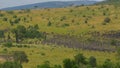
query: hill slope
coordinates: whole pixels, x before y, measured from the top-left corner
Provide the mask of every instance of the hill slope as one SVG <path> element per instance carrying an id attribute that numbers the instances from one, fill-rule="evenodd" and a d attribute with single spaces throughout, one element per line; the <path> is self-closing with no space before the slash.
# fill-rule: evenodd
<path id="1" fill-rule="evenodd" d="M 120 6 L 119 2 L 120 4 L 120 0 L 106 0 L 98 4 L 107 4 L 111 5 Z"/>
<path id="2" fill-rule="evenodd" d="M 6 42 L 9 38 L 9 35 L 12 41 L 16 41 L 14 40 L 16 39 L 14 33 L 12 33 L 13 28 L 15 28 L 19 25 L 23 25 L 22 27 L 27 29 L 25 30 L 29 30 L 30 27 L 33 28 L 33 26 L 37 25 L 39 27 L 38 31 L 42 32 L 46 36 L 44 40 L 39 40 L 40 35 L 36 37 L 38 39 L 34 40 L 33 36 L 26 39 L 26 32 L 23 33 L 23 38 L 22 40 L 20 35 L 20 38 L 23 43 L 37 43 L 50 44 L 64 45 L 68 47 L 82 48 L 85 49 L 94 50 L 98 50 L 102 51 L 104 50 L 111 51 L 115 51 L 115 47 L 111 47 L 114 46 L 119 46 L 120 42 L 119 37 L 120 39 L 120 19 L 120 15 L 119 8 L 115 8 L 114 6 L 110 5 L 93 5 L 91 6 L 87 6 L 62 8 L 43 9 L 37 10 L 26 10 L 8 11 L 1 11 L 0 16 L 0 27 L 1 31 L 5 32 L 5 36 L 0 36 L 3 38 L 5 38 Z M 30 36 L 30 33 L 27 33 L 27 36 Z M 33 34 L 36 35 L 36 33 Z M 34 32 L 33 30 L 32 33 Z M 32 38 L 32 42 L 31 40 Z M 1 33 L 2 35 L 2 32 Z M 112 46 L 109 46 L 110 45 Z"/>

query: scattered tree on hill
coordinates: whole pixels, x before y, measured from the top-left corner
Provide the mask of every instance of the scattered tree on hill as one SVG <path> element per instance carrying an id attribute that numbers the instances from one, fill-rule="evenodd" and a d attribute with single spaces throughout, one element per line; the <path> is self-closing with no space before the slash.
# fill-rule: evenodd
<path id="1" fill-rule="evenodd" d="M 34 25 L 36 26 L 29 26 L 27 29 L 25 36 L 25 38 L 41 38 L 42 36 L 41 32 L 38 31 L 39 28 L 38 25 Z"/>
<path id="2" fill-rule="evenodd" d="M 108 59 L 106 59 L 103 65 L 103 68 L 113 68 L 113 63 Z"/>
<path id="3" fill-rule="evenodd" d="M 7 42 L 3 45 L 6 47 L 12 47 L 13 46 L 12 42 Z"/>
<path id="4" fill-rule="evenodd" d="M 23 68 L 22 65 L 17 62 L 6 62 L 2 64 L 0 64 L 0 68 Z"/>
<path id="5" fill-rule="evenodd" d="M 3 17 L 3 21 L 8 21 L 8 18 L 5 17 L 4 19 Z"/>
<path id="6" fill-rule="evenodd" d="M 86 57 L 83 56 L 83 54 L 79 54 L 74 57 L 75 58 L 75 62 L 78 64 L 82 64 L 80 63 L 85 64 L 88 63 L 86 61 Z"/>
<path id="7" fill-rule="evenodd" d="M 90 66 L 95 67 L 97 66 L 96 58 L 92 56 L 89 58 L 89 62 Z"/>
<path id="8" fill-rule="evenodd" d="M 18 26 L 16 26 L 18 27 L 14 29 L 11 31 L 15 34 L 16 42 L 16 43 L 20 43 L 18 42 L 23 39 L 25 37 L 26 29 L 24 26 L 20 25 Z"/>
<path id="9" fill-rule="evenodd" d="M 38 65 L 37 68 L 51 68 L 49 62 L 45 62 L 43 65 Z"/>
<path id="10" fill-rule="evenodd" d="M 71 60 L 69 59 L 65 59 L 63 62 L 63 67 L 66 68 L 72 68 L 73 66 L 73 64 Z"/>
<path id="11" fill-rule="evenodd" d="M 25 52 L 23 51 L 15 51 L 13 54 L 13 56 L 15 60 L 16 61 L 20 63 L 27 62 L 29 61 L 27 56 Z"/>

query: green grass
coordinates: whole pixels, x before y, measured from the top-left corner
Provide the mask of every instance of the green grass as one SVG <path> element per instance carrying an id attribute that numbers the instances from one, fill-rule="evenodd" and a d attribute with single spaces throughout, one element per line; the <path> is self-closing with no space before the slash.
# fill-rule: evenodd
<path id="1" fill-rule="evenodd" d="M 74 56 L 79 53 L 84 53 L 82 54 L 88 58 L 91 56 L 93 56 L 97 58 L 97 63 L 99 64 L 103 63 L 105 59 L 110 59 L 113 61 L 111 62 L 116 62 L 116 53 L 106 52 L 92 51 L 77 49 L 69 48 L 54 46 L 50 45 L 52 46 L 46 45 L 33 45 L 29 48 L 16 48 L 18 47 L 7 48 L 8 52 L 15 51 L 25 51 L 28 56 L 29 61 L 28 63 L 24 63 L 23 66 L 25 68 L 35 68 L 37 64 L 38 65 L 44 63 L 46 61 L 50 61 L 50 63 L 51 65 L 60 64 L 62 65 L 62 61 L 67 58 L 69 58 L 73 59 Z M 5 47 L 1 47 L 3 48 L 0 48 L 1 53 Z"/>
<path id="2" fill-rule="evenodd" d="M 76 35 L 81 35 L 86 33 L 91 32 L 97 31 L 101 33 L 106 33 L 111 30 L 116 31 L 120 30 L 120 7 L 116 8 L 114 6 L 110 5 L 103 5 L 105 6 L 99 5 L 95 5 L 93 6 L 89 6 L 75 7 L 61 8 L 45 9 L 30 10 L 30 12 L 24 12 L 24 10 L 20 10 L 14 11 L 14 13 L 13 14 L 9 14 L 5 11 L 1 11 L 0 13 L 6 15 L 2 17 L 0 17 L 0 30 L 8 30 L 5 35 L 6 36 L 5 40 L 7 38 L 8 34 L 10 31 L 10 29 L 14 28 L 18 25 L 24 25 L 25 27 L 29 27 L 27 26 L 38 24 L 40 29 L 38 30 L 40 31 L 49 33 L 62 34 L 72 34 L 78 36 Z M 66 58 L 70 58 L 72 59 L 75 55 L 79 53 L 83 53 L 86 57 L 95 56 L 97 59 L 98 64 L 100 64 L 106 59 L 110 59 L 114 62 L 116 62 L 116 53 L 101 52 L 97 51 L 80 50 L 69 48 L 53 46 L 43 45 L 32 45 L 32 47 L 30 48 L 16 48 L 18 47 L 7 48 L 8 50 L 8 52 L 13 51 L 25 51 L 27 54 L 29 59 L 29 63 L 25 63 L 23 64 L 24 68 L 35 68 L 36 65 L 41 64 L 46 61 L 50 61 L 51 65 L 57 64 L 61 64 L 62 66 L 62 61 Z M 10 25 L 9 20 L 14 20 L 13 15 L 17 15 L 18 17 L 22 19 L 19 23 L 12 26 Z M 107 17 L 111 18 L 111 22 L 106 25 L 102 25 L 103 22 L 106 17 Z M 26 17 L 28 21 L 29 22 L 24 22 L 22 18 Z M 62 28 L 63 23 L 64 25 L 65 23 L 70 25 L 71 26 L 63 27 Z M 53 23 L 52 24 L 51 26 L 47 26 L 47 25 L 49 21 Z M 8 17 L 8 21 L 3 21 L 2 19 L 6 17 L 7 19 Z M 0 47 L 0 51 L 2 52 L 5 47 Z M 14 40 L 15 39 L 13 35 L 11 33 L 12 40 Z M 64 17 L 66 17 L 66 19 L 62 21 L 60 20 Z M 85 20 L 88 19 L 88 23 L 85 23 Z M 103 12 L 107 13 L 105 14 L 107 15 L 103 15 Z M 85 36 L 84 40 L 86 37 L 90 37 L 91 38 L 90 36 Z M 30 17 L 32 17 L 32 20 L 30 20 Z M 69 11 L 74 10 L 71 12 Z M 114 18 L 117 17 L 117 19 Z M 94 26 L 94 28 L 91 27 Z M 110 10 L 105 10 L 108 9 Z M 23 13 L 18 13 L 21 12 Z"/>
<path id="3" fill-rule="evenodd" d="M 13 14 L 9 14 L 5 11 L 2 11 L 1 13 L 6 15 L 4 17 L 1 17 L 0 22 L 0 28 L 1 30 L 6 29 L 8 29 L 16 27 L 16 25 L 11 26 L 9 22 L 9 20 L 14 20 L 13 15 L 15 15 L 20 18 L 22 19 L 19 24 L 16 24 L 19 25 L 23 25 L 27 27 L 30 25 L 33 25 L 38 24 L 40 28 L 39 30 L 43 32 L 51 33 L 52 32 L 59 34 L 73 34 L 78 35 L 82 33 L 86 33 L 92 31 L 99 31 L 101 33 L 108 31 L 115 30 L 115 31 L 120 30 L 119 25 L 120 25 L 119 21 L 120 17 L 120 12 L 119 8 L 120 7 L 116 8 L 115 7 L 111 5 L 107 5 L 101 6 L 103 5 L 98 5 L 96 6 L 88 6 L 76 7 L 60 8 L 46 9 L 29 10 L 31 11 L 29 12 L 24 12 L 24 10 L 14 11 L 14 13 Z M 107 17 L 111 18 L 111 22 L 110 23 L 106 25 L 102 25 L 103 22 L 106 17 Z M 3 20 L 1 19 L 5 17 L 9 19 L 8 20 L 7 22 L 5 21 L 1 21 Z M 70 25 L 71 26 L 62 27 L 63 23 L 64 24 L 66 23 Z M 47 26 L 47 24 L 49 21 L 53 24 L 51 26 Z M 23 19 L 25 16 L 27 19 L 26 23 L 25 21 L 24 23 Z M 87 18 L 88 24 L 84 23 Z M 65 18 L 62 22 L 61 20 L 64 16 Z M 104 11 L 106 14 L 107 15 L 103 15 Z M 117 19 L 114 18 L 117 17 Z M 32 20 L 29 19 L 32 18 Z M 94 26 L 94 28 L 91 27 Z M 18 13 L 21 12 L 23 13 Z M 71 11 L 72 9 L 72 13 Z M 83 17 L 84 16 L 86 17 Z"/>

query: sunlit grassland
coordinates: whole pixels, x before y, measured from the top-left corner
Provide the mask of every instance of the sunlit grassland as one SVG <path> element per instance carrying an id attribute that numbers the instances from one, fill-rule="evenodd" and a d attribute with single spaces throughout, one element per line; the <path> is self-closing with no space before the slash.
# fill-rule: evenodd
<path id="1" fill-rule="evenodd" d="M 19 48 L 15 47 L 9 48 L 1 47 L 0 49 L 1 53 L 4 52 L 4 49 L 7 49 L 8 52 L 15 51 L 25 51 L 25 52 L 28 56 L 29 61 L 30 62 L 26 63 L 23 64 L 24 68 L 32 68 L 37 67 L 35 66 L 43 63 L 46 61 L 49 61 L 51 65 L 60 64 L 62 65 L 62 61 L 67 58 L 69 58 L 73 59 L 74 56 L 79 53 L 84 53 L 82 54 L 88 58 L 91 56 L 93 56 L 97 58 L 97 63 L 99 64 L 103 63 L 105 59 L 111 59 L 112 62 L 116 62 L 116 53 L 108 52 L 93 51 L 85 50 L 77 49 L 69 48 L 61 46 L 61 47 L 50 45 L 32 45 L 32 46 L 28 48 L 24 48 L 23 46 L 23 48 Z"/>
<path id="2" fill-rule="evenodd" d="M 89 6 L 75 7 L 61 8 L 45 9 L 38 9 L 30 10 L 30 12 L 24 12 L 24 10 L 18 10 L 13 12 L 15 13 L 11 14 L 8 14 L 7 11 L 2 11 L 0 12 L 6 15 L 0 18 L 0 30 L 8 30 L 14 28 L 18 25 L 23 25 L 26 27 L 32 26 L 38 24 L 39 28 L 39 31 L 50 33 L 61 34 L 69 34 L 80 35 L 88 32 L 97 31 L 101 33 L 102 33 L 113 30 L 115 31 L 120 30 L 120 8 L 115 8 L 114 6 L 108 5 L 103 6 L 101 5 L 100 5 L 93 6 Z M 52 46 L 44 45 L 33 45 L 29 48 L 19 48 L 15 47 L 7 48 L 8 52 L 13 51 L 25 51 L 28 56 L 29 62 L 23 64 L 24 68 L 34 68 L 36 65 L 41 64 L 46 61 L 50 61 L 51 65 L 57 64 L 61 64 L 62 66 L 62 61 L 66 58 L 70 58 L 72 59 L 76 54 L 81 53 L 82 53 L 87 57 L 93 56 L 97 58 L 97 60 L 98 64 L 99 64 L 103 63 L 105 59 L 110 59 L 114 62 L 116 62 L 116 53 L 108 52 L 93 51 L 69 48 L 65 47 Z M 18 24 L 10 25 L 9 20 L 14 20 L 13 16 L 15 15 L 21 18 L 21 19 L 25 18 L 29 21 L 25 21 L 25 23 L 22 19 Z M 108 17 L 111 19 L 110 23 L 108 23 L 105 25 L 101 24 L 105 21 L 103 20 L 107 17 Z M 0 50 L 2 53 L 5 48 L 6 47 L 0 47 Z M 9 19 L 7 22 L 2 20 L 5 17 Z M 47 26 L 48 22 L 51 22 L 52 24 L 51 26 Z M 69 26 L 62 26 L 65 24 L 69 24 Z M 85 21 L 87 18 L 87 23 L 85 23 Z M 103 13 L 106 13 L 106 15 L 103 15 Z M 64 18 L 64 20 L 60 20 L 63 18 Z M 32 20 L 29 19 L 32 18 Z M 6 36 L 7 38 L 7 33 Z M 117 16 L 117 20 L 116 18 Z M 89 37 L 88 35 L 87 37 Z M 107 10 L 108 9 L 110 10 Z"/>
<path id="3" fill-rule="evenodd" d="M 120 23 L 119 23 L 120 21 L 118 19 L 120 19 L 120 14 L 119 16 L 120 12 L 119 7 L 117 8 L 113 7 L 115 6 L 107 5 L 103 5 L 105 6 L 99 5 L 94 6 L 96 5 L 92 6 L 88 6 L 76 7 L 60 8 L 46 9 L 42 9 L 30 10 L 30 12 L 24 12 L 24 10 L 18 10 L 13 12 L 15 13 L 11 14 L 7 14 L 6 11 L 0 12 L 6 15 L 3 17 L 7 17 L 10 21 L 10 19 L 13 20 L 14 20 L 13 15 L 17 15 L 15 16 L 22 18 L 20 19 L 25 18 L 27 18 L 28 22 L 20 21 L 20 23 L 13 26 L 10 25 L 9 21 L 5 22 L 0 19 L 0 29 L 8 29 L 16 27 L 16 25 L 23 25 L 27 27 L 30 25 L 33 25 L 38 24 L 40 28 L 39 30 L 43 32 L 51 33 L 51 32 L 59 34 L 73 34 L 78 35 L 82 33 L 86 33 L 90 31 L 99 31 L 101 33 L 108 31 L 114 30 L 116 31 L 120 29 L 119 27 Z M 109 17 L 111 20 L 111 22 L 106 25 L 102 25 L 103 22 L 106 17 Z M 52 24 L 51 26 L 47 26 L 48 22 L 51 22 Z M 66 27 L 62 26 L 65 24 L 69 24 L 69 26 L 64 26 Z M 30 20 L 28 19 L 32 18 L 32 20 Z M 87 20 L 87 23 L 84 22 Z M 116 16 L 117 18 L 116 20 L 115 18 Z M 65 18 L 62 20 L 60 19 Z M 102 14 L 106 13 L 105 14 L 105 15 Z"/>

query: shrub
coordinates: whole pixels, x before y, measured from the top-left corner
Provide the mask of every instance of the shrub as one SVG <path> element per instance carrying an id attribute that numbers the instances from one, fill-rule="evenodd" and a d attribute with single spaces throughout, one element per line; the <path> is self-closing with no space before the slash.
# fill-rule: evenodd
<path id="1" fill-rule="evenodd" d="M 53 24 L 49 21 L 47 25 L 47 26 L 51 26 Z"/>
<path id="2" fill-rule="evenodd" d="M 75 62 L 78 64 L 83 63 L 81 64 L 86 64 L 87 62 L 86 61 L 86 57 L 83 56 L 83 54 L 79 54 L 74 57 L 75 58 Z"/>
<path id="3" fill-rule="evenodd" d="M 45 53 L 41 53 L 42 56 L 45 56 Z"/>
<path id="4" fill-rule="evenodd" d="M 93 67 L 96 67 L 97 66 L 96 59 L 95 57 L 91 56 L 89 59 L 89 65 Z"/>
<path id="5" fill-rule="evenodd" d="M 4 15 L 5 14 L 0 14 L 0 17 L 3 17 Z"/>
<path id="6" fill-rule="evenodd" d="M 70 26 L 70 25 L 65 23 L 61 26 L 64 27 Z"/>
<path id="7" fill-rule="evenodd" d="M 111 45 L 117 45 L 117 40 L 111 40 Z"/>
<path id="8" fill-rule="evenodd" d="M 8 42 L 3 45 L 6 47 L 12 47 L 13 46 L 12 42 Z"/>
<path id="9" fill-rule="evenodd" d="M 105 23 L 108 23 L 112 20 L 108 17 L 106 17 L 104 20 Z"/>
<path id="10" fill-rule="evenodd" d="M 2 30 L 0 30 L 0 38 L 4 38 L 4 31 Z"/>
<path id="11" fill-rule="evenodd" d="M 49 62 L 45 62 L 43 65 L 38 65 L 37 68 L 51 68 Z"/>
<path id="12" fill-rule="evenodd" d="M 3 21 L 7 21 L 9 19 L 7 18 L 3 18 Z"/>
<path id="13" fill-rule="evenodd" d="M 63 67 L 66 68 L 72 68 L 73 66 L 72 61 L 69 59 L 65 59 L 63 62 Z"/>
<path id="14" fill-rule="evenodd" d="M 21 62 L 19 63 L 28 62 L 29 61 L 27 56 L 25 52 L 23 51 L 15 51 L 13 54 L 13 56 L 16 62 Z"/>
<path id="15" fill-rule="evenodd" d="M 103 68 L 113 68 L 113 63 L 108 59 L 106 59 L 103 65 Z"/>
<path id="16" fill-rule="evenodd" d="M 14 14 L 13 18 L 17 18 L 16 14 L 15 16 Z"/>
<path id="17" fill-rule="evenodd" d="M 88 22 L 86 19 L 85 21 L 86 25 Z"/>
<path id="18" fill-rule="evenodd" d="M 0 68 L 23 68 L 22 65 L 17 62 L 6 62 L 2 64 L 1 63 Z"/>

